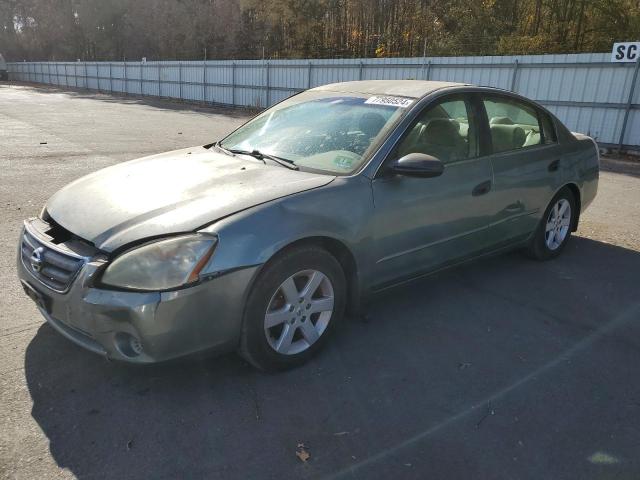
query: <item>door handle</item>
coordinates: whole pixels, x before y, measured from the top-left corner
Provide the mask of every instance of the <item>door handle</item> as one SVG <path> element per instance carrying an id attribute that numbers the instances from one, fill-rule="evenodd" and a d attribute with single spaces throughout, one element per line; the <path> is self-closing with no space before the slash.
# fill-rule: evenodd
<path id="1" fill-rule="evenodd" d="M 472 192 L 472 196 L 480 196 L 486 194 L 491 190 L 492 182 L 489 180 L 478 185 L 474 188 Z"/>
<path id="2" fill-rule="evenodd" d="M 560 160 L 558 159 L 556 159 L 549 164 L 548 169 L 549 172 L 554 172 L 558 171 L 559 167 L 559 164 Z"/>

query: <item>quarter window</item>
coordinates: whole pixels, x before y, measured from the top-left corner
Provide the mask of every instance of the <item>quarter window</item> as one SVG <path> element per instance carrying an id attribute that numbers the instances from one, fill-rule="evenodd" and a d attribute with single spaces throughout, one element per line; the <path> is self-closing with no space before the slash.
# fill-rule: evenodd
<path id="1" fill-rule="evenodd" d="M 503 98 L 485 98 L 483 102 L 489 121 L 490 133 L 493 146 L 493 152 L 496 153 L 524 148 L 543 144 L 543 138 L 537 112 L 533 107 L 519 101 Z"/>
<path id="2" fill-rule="evenodd" d="M 445 163 L 469 158 L 474 155 L 476 150 L 474 125 L 469 120 L 470 116 L 467 102 L 461 99 L 456 99 L 442 102 L 424 111 L 402 140 L 397 149 L 398 157 L 413 153 L 422 153 L 434 156 Z"/>

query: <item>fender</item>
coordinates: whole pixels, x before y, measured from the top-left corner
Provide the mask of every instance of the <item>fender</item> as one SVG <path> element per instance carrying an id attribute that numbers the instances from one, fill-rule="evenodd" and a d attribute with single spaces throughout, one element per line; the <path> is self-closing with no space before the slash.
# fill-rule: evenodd
<path id="1" fill-rule="evenodd" d="M 360 291 L 366 291 L 369 285 L 362 283 L 362 278 L 370 278 L 373 262 L 370 256 L 372 236 L 370 219 L 373 215 L 373 203 L 370 180 L 363 176 L 338 178 L 329 185 L 276 200 L 243 211 L 216 222 L 199 231 L 217 235 L 220 241 L 210 263 L 203 273 L 218 274 L 228 270 L 265 264 L 277 253 L 291 244 L 310 238 L 321 237 L 336 240 L 345 246 L 352 253 L 359 282 L 358 287 Z"/>

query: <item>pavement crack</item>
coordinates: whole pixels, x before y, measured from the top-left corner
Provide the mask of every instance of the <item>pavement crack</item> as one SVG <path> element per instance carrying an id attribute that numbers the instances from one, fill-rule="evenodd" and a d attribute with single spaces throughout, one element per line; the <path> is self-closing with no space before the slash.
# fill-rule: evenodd
<path id="1" fill-rule="evenodd" d="M 17 330 L 12 330 L 14 331 L 0 333 L 0 338 L 4 338 L 31 330 L 32 330 L 43 323 L 41 322 L 36 322 L 32 323 L 27 325 L 29 326 L 24 326 L 24 328 L 20 327 L 15 327 L 20 329 Z"/>

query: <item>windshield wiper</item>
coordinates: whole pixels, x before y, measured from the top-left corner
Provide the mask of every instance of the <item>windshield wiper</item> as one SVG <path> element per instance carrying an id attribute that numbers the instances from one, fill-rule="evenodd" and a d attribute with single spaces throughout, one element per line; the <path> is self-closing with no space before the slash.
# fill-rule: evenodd
<path id="1" fill-rule="evenodd" d="M 266 164 L 264 159 L 266 158 L 286 168 L 294 170 L 299 170 L 299 167 L 291 160 L 261 152 L 255 149 L 251 151 L 246 150 L 232 149 L 228 149 L 228 151 L 234 154 L 239 154 L 251 156 L 262 161 Z"/>
<path id="2" fill-rule="evenodd" d="M 266 158 L 284 167 L 294 170 L 299 170 L 299 167 L 295 165 L 294 161 L 280 157 L 264 153 L 256 149 L 251 151 L 239 149 L 229 149 L 222 146 L 221 142 L 217 142 L 212 145 L 227 154 L 232 155 L 236 155 L 238 154 L 251 156 L 261 161 L 266 164 L 265 158 Z"/>

